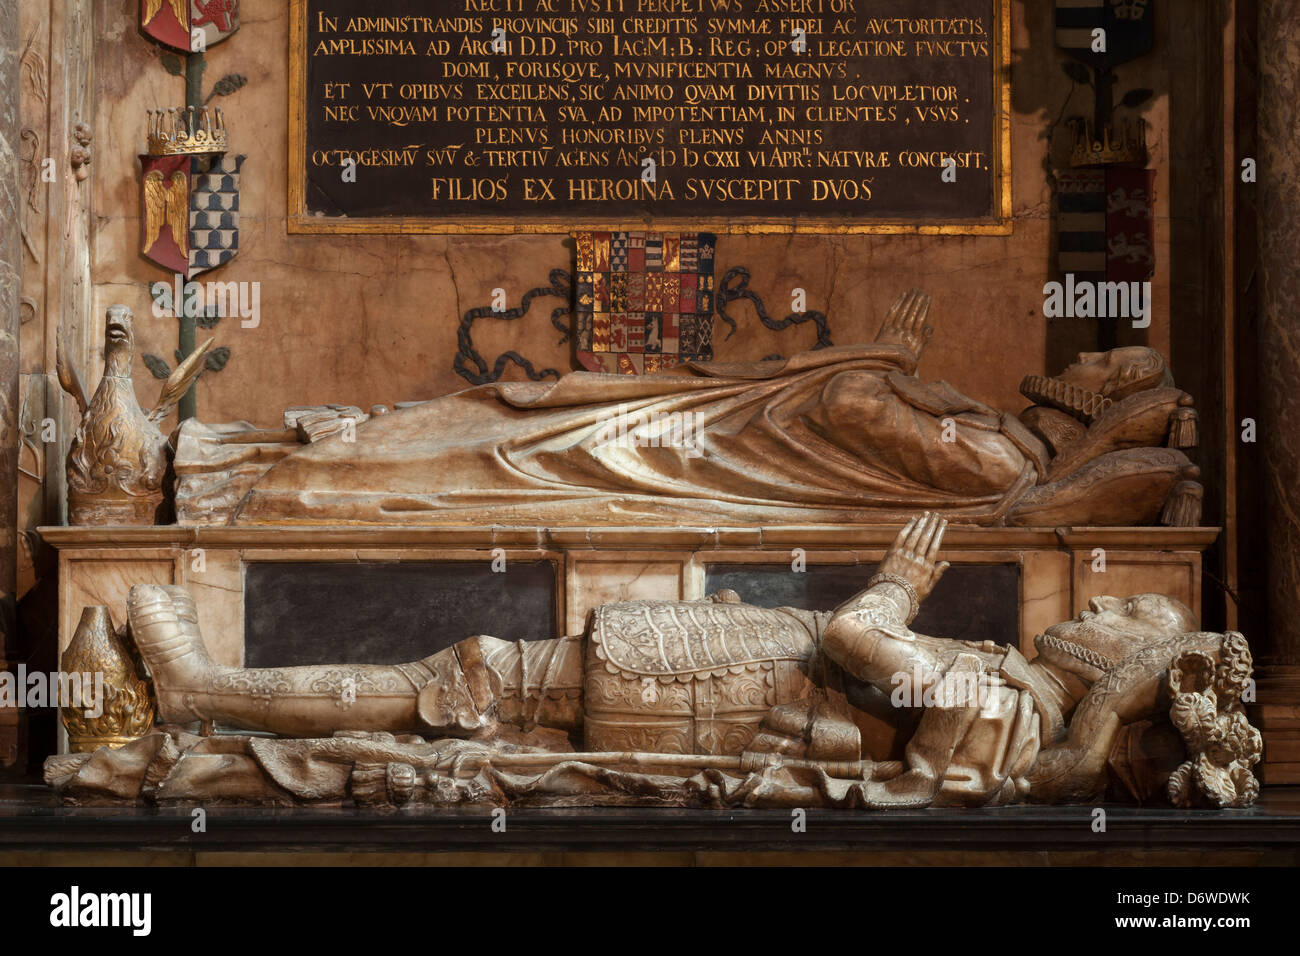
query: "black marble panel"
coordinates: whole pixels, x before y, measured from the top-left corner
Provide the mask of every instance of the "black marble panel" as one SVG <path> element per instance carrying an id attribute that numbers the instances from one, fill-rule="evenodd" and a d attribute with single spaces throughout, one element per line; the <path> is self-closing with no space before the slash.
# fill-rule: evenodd
<path id="1" fill-rule="evenodd" d="M 319 663 L 397 663 L 421 658 L 475 634 L 487 634 L 509 640 L 534 640 L 556 636 L 557 567 L 552 561 L 509 561 L 503 571 L 493 573 L 490 562 L 372 562 L 252 563 L 245 571 L 245 664 L 259 667 Z"/>
<path id="2" fill-rule="evenodd" d="M 1016 644 L 1019 633 L 1019 566 L 1012 564 L 953 564 L 924 603 L 912 627 L 915 631 L 935 636 L 970 641 L 992 640 L 1004 644 Z M 793 571 L 790 564 L 709 564 L 706 573 L 706 595 L 727 587 L 736 591 L 744 602 L 765 607 L 789 606 L 809 610 L 831 610 L 863 590 L 877 565 L 809 565 L 801 572 Z"/>

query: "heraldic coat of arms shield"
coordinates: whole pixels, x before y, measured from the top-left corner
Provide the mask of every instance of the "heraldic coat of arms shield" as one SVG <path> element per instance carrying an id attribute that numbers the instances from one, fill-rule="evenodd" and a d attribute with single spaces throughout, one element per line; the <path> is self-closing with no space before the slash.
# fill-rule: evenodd
<path id="1" fill-rule="evenodd" d="M 141 208 L 141 251 L 146 258 L 170 271 L 190 278 L 228 262 L 238 253 L 240 171 L 245 157 L 225 155 L 225 131 L 218 112 L 215 126 L 203 118 L 196 128 L 191 120 L 160 119 L 150 128 L 149 153 L 140 156 L 142 171 Z"/>
<path id="2" fill-rule="evenodd" d="M 610 232 L 575 232 L 577 252 L 577 285 L 576 294 L 577 360 L 588 371 L 634 374 L 656 372 L 688 361 L 712 359 L 715 294 L 714 259 L 716 236 L 706 233 Z"/>
<path id="3" fill-rule="evenodd" d="M 232 35 L 240 26 L 239 0 L 140 0 L 140 25 L 142 33 L 161 44 L 184 53 L 201 52 Z"/>

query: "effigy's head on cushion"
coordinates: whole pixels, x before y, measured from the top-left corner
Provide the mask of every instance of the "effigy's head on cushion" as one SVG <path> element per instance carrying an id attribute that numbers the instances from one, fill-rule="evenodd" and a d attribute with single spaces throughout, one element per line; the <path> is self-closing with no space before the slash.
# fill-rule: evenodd
<path id="1" fill-rule="evenodd" d="M 1154 401 L 1159 405 L 1161 397 L 1175 408 L 1191 409 L 1191 398 L 1176 389 L 1172 373 L 1163 355 L 1153 349 L 1141 345 L 1096 352 L 1078 353 L 1076 360 L 1055 376 L 1028 375 L 1022 380 L 1020 392 L 1041 408 L 1054 409 L 1085 425 L 1092 425 L 1113 408 L 1122 409 L 1122 417 L 1131 419 L 1136 411 Z M 1145 436 L 1145 443 L 1160 444 L 1169 430 L 1169 419 L 1172 409 L 1166 409 L 1154 435 Z M 1187 447 L 1196 443 L 1191 434 L 1170 443 L 1172 447 Z M 1040 423 L 1036 414 L 1025 424 L 1038 432 Z M 1042 436 L 1052 445 L 1057 444 L 1056 435 Z M 1077 430 L 1071 437 L 1077 437 L 1083 433 Z"/>
<path id="2" fill-rule="evenodd" d="M 1167 639 L 1198 630 L 1196 616 L 1180 601 L 1164 595 L 1146 593 L 1124 598 L 1101 596 L 1089 600 L 1089 609 L 1081 612 L 1077 618 L 1053 625 L 1035 638 L 1035 648 L 1044 660 L 1093 682 L 1143 644 Z"/>
<path id="3" fill-rule="evenodd" d="M 1111 349 L 1107 351 L 1080 353 L 1075 362 L 1062 371 L 1059 378 L 1079 386 L 1091 389 L 1116 400 L 1122 399 L 1145 389 L 1159 387 L 1173 387 L 1173 377 L 1163 356 L 1156 350 L 1141 345 Z"/>

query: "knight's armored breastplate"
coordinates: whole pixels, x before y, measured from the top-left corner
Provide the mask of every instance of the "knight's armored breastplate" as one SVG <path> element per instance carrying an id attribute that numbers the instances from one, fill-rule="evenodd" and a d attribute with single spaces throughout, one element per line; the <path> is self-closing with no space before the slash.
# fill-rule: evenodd
<path id="1" fill-rule="evenodd" d="M 664 753 L 741 754 L 771 707 L 807 696 L 809 681 L 804 673 L 817 648 L 812 614 L 806 624 L 794 613 L 739 604 L 700 602 L 634 601 L 600 606 L 593 613 L 587 648 L 585 687 L 585 746 L 590 751 L 643 751 Z"/>

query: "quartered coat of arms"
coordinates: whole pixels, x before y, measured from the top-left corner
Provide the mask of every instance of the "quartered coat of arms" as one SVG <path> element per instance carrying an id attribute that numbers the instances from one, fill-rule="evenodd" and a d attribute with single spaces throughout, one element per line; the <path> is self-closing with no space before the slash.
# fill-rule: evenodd
<path id="1" fill-rule="evenodd" d="M 577 360 L 588 371 L 633 374 L 654 372 L 686 362 L 713 359 L 714 265 L 715 235 L 704 233 L 612 232 L 575 232 L 577 249 Z"/>
<path id="2" fill-rule="evenodd" d="M 157 112 L 151 119 L 148 154 L 141 155 L 142 177 L 141 253 L 152 262 L 189 278 L 228 262 L 238 252 L 239 178 L 244 155 L 230 156 L 225 153 L 227 139 L 220 109 L 212 119 L 205 108 L 196 121 L 194 110 Z"/>

